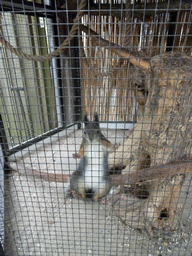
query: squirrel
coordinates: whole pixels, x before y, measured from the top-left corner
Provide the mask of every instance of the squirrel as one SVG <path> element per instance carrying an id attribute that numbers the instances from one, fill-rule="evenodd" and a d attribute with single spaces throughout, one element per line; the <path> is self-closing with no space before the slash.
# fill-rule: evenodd
<path id="1" fill-rule="evenodd" d="M 70 181 L 70 190 L 74 191 L 78 194 L 83 198 L 91 198 L 96 201 L 102 197 L 108 194 L 111 188 L 111 185 L 109 177 L 108 162 L 108 153 L 114 151 L 115 147 L 107 140 L 100 130 L 98 114 L 96 112 L 94 115 L 94 121 L 89 121 L 86 114 L 84 117 L 84 121 L 85 127 L 83 135 L 83 139 L 81 145 L 78 155 L 82 156 L 77 170 L 73 172 Z"/>

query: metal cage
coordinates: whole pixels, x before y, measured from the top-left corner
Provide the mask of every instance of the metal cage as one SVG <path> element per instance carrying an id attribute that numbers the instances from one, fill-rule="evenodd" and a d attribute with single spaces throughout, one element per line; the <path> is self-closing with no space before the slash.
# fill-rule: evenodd
<path id="1" fill-rule="evenodd" d="M 0 0 L 0 29 L 0 75 L 0 186 L 1 190 L 0 205 L 0 255 L 16 256 L 61 255 L 192 255 L 191 232 L 192 228 L 191 189 L 192 156 L 192 16 L 192 3 L 187 0 L 148 1 L 144 0 L 82 0 L 74 1 L 32 0 Z"/>

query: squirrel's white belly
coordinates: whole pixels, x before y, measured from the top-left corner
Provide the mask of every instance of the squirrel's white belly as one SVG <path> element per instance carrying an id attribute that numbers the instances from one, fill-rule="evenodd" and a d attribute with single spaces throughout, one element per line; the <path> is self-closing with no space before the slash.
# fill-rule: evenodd
<path id="1" fill-rule="evenodd" d="M 104 175 L 103 157 L 105 152 L 103 150 L 100 144 L 98 143 L 93 143 L 87 148 L 86 152 L 87 158 L 87 162 L 85 170 L 85 189 L 95 189 L 105 184 L 105 180 L 103 179 Z"/>

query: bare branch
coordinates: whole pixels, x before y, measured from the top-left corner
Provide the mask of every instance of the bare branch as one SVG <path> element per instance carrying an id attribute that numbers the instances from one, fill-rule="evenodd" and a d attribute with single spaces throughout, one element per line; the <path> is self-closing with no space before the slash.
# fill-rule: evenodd
<path id="1" fill-rule="evenodd" d="M 107 49 L 115 53 L 120 55 L 122 57 L 129 59 L 129 60 L 132 64 L 136 66 L 144 69 L 150 72 L 150 63 L 146 61 L 141 58 L 136 57 L 132 54 L 129 53 L 126 48 L 119 46 L 111 42 L 101 38 L 96 32 L 92 30 L 88 27 L 83 25 L 79 25 L 80 29 L 84 32 L 89 36 L 94 39 L 92 42 L 94 45 L 98 46 L 107 47 Z"/>
<path id="2" fill-rule="evenodd" d="M 113 175 L 112 178 L 112 184 L 116 186 L 119 185 L 129 185 L 137 182 L 141 182 L 153 180 L 157 179 L 166 178 L 166 177 L 181 174 L 187 174 L 191 172 L 192 172 L 192 161 L 188 160 L 190 161 L 181 161 L 183 162 L 176 161 L 172 163 L 167 164 L 144 169 L 133 173 L 128 173 L 121 175 Z"/>

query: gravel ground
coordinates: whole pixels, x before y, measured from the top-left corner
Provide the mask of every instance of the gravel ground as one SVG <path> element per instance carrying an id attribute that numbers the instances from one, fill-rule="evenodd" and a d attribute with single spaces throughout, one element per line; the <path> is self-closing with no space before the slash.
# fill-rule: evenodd
<path id="1" fill-rule="evenodd" d="M 5 244 L 6 254 L 10 256 L 47 255 L 108 255 L 112 256 L 121 255 L 138 255 L 157 256 L 171 255 L 192 256 L 192 213 L 191 206 L 192 198 L 191 177 L 187 178 L 183 186 L 179 202 L 184 204 L 184 209 L 178 229 L 171 233 L 162 235 L 162 237 L 154 238 L 150 238 L 144 230 L 135 230 L 128 227 L 113 213 L 113 209 L 108 205 L 96 202 L 85 202 L 80 199 L 75 199 L 65 198 L 64 191 L 66 184 L 60 183 L 42 181 L 38 179 L 21 175 L 17 172 L 13 172 L 6 177 L 5 186 Z M 71 174 L 71 172 L 75 170 L 79 160 L 72 159 L 72 154 L 78 151 L 82 136 L 82 131 L 76 131 L 76 132 L 35 150 L 30 153 L 19 160 L 19 163 L 33 169 L 50 172 Z M 122 143 L 129 132 L 124 133 L 121 129 L 117 132 L 111 130 L 108 132 L 104 131 L 104 134 L 109 138 L 112 143 Z M 13 168 L 16 163 L 12 163 Z"/>

